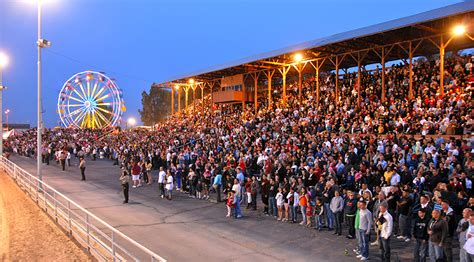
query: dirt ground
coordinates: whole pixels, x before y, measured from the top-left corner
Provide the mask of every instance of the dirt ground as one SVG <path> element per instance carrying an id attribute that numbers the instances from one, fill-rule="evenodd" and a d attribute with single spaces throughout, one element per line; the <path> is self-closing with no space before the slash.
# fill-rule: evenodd
<path id="1" fill-rule="evenodd" d="M 36 205 L 7 175 L 0 173 L 0 261 L 92 261 L 92 258 L 88 255 L 62 231 Z"/>

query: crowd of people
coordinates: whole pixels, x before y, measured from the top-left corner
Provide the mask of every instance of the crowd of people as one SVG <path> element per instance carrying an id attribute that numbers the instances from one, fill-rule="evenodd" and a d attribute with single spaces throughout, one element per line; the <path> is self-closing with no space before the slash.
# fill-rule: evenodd
<path id="1" fill-rule="evenodd" d="M 306 78 L 303 84 L 304 100 L 298 102 L 297 83 L 289 83 L 288 101 L 286 105 L 279 103 L 277 94 L 272 108 L 262 96 L 258 114 L 250 106 L 244 109 L 239 105 L 222 105 L 215 111 L 207 107 L 203 113 L 176 115 L 157 125 L 153 131 L 145 130 L 120 131 L 104 130 L 51 129 L 45 131 L 42 158 L 46 165 L 62 151 L 73 156 L 111 159 L 122 168 L 121 182 L 128 203 L 128 183 L 130 174 L 135 188 L 153 183 L 152 170 L 159 170 L 157 181 L 160 189 L 160 196 L 171 200 L 173 190 L 185 192 L 192 198 L 207 199 L 212 195 L 226 204 L 228 217 L 241 218 L 244 214 L 241 205 L 247 205 L 247 212 L 254 212 L 262 204 L 262 212 L 281 222 L 295 223 L 318 230 L 330 230 L 340 237 L 347 224 L 347 238 L 357 239 L 358 248 L 353 250 L 361 260 L 369 260 L 369 246 L 378 246 L 383 261 L 391 261 L 391 242 L 395 238 L 413 244 L 415 261 L 453 261 L 453 242 L 458 240 L 460 261 L 472 261 L 474 257 L 474 204 L 472 178 L 473 163 L 472 118 L 473 73 L 471 56 L 455 56 L 446 59 L 445 93 L 439 93 L 439 61 L 418 60 L 414 67 L 414 99 L 408 99 L 408 66 L 403 64 L 391 66 L 386 73 L 387 99 L 382 102 L 381 77 L 380 69 L 369 71 L 363 70 L 361 81 L 361 105 L 357 104 L 356 73 L 347 73 L 341 77 L 339 99 L 335 99 L 335 75 L 330 73 L 321 75 L 320 101 L 316 101 L 314 78 Z M 20 155 L 35 157 L 36 130 L 29 130 L 5 141 L 5 148 Z M 375 235 L 375 241 L 370 242 L 370 235 Z"/>

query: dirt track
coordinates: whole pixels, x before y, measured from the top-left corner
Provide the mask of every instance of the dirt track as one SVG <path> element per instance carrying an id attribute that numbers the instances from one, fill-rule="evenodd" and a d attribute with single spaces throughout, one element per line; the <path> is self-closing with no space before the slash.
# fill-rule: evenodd
<path id="1" fill-rule="evenodd" d="M 91 258 L 85 253 L 50 220 L 35 204 L 31 199 L 27 197 L 7 175 L 0 173 L 0 261 L 91 261 Z"/>

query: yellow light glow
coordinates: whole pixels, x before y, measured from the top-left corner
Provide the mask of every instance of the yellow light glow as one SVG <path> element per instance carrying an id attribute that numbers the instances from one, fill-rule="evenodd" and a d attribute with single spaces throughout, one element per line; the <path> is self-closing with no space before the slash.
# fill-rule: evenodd
<path id="1" fill-rule="evenodd" d="M 3 68 L 7 66 L 9 61 L 8 56 L 5 55 L 7 54 L 1 53 L 0 54 L 0 67 Z"/>
<path id="2" fill-rule="evenodd" d="M 129 117 L 127 121 L 128 125 L 133 126 L 136 124 L 136 119 L 132 117 Z"/>
<path id="3" fill-rule="evenodd" d="M 299 62 L 303 60 L 303 58 L 302 54 L 298 53 L 294 55 L 294 60 L 297 62 Z"/>
<path id="4" fill-rule="evenodd" d="M 189 79 L 189 84 L 194 84 L 195 80 L 194 82 L 194 79 Z"/>
<path id="5" fill-rule="evenodd" d="M 179 85 L 176 85 L 173 87 L 177 90 L 179 90 Z"/>
<path id="6" fill-rule="evenodd" d="M 453 28 L 453 33 L 455 36 L 459 36 L 464 34 L 466 30 L 465 26 L 463 25 L 458 25 Z"/>

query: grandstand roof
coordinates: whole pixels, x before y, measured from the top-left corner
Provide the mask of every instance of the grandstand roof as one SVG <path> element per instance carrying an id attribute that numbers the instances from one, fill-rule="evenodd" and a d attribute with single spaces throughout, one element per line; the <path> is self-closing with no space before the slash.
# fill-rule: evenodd
<path id="1" fill-rule="evenodd" d="M 474 1 L 466 1 L 410 16 L 346 32 L 333 35 L 252 56 L 192 73 L 172 78 L 165 83 L 185 83 L 190 77 L 200 81 L 207 81 L 214 80 L 224 77 L 260 70 L 278 68 L 293 63 L 292 55 L 296 52 L 301 52 L 306 60 L 335 56 L 341 54 L 352 53 L 394 45 L 386 58 L 386 62 L 408 57 L 405 50 L 408 50 L 408 41 L 415 41 L 423 39 L 438 37 L 438 42 L 440 36 L 450 34 L 453 26 L 457 24 L 463 24 L 468 26 L 467 31 L 472 36 L 474 21 Z M 413 56 L 427 55 L 438 53 L 439 49 L 430 40 L 423 40 L 419 45 Z M 455 50 L 473 47 L 473 40 L 465 35 L 451 42 L 446 50 Z M 380 63 L 380 57 L 374 52 L 367 52 L 362 64 Z M 348 68 L 357 66 L 356 61 L 349 56 L 341 62 L 339 68 Z M 327 61 L 320 70 L 334 70 L 334 65 Z"/>

